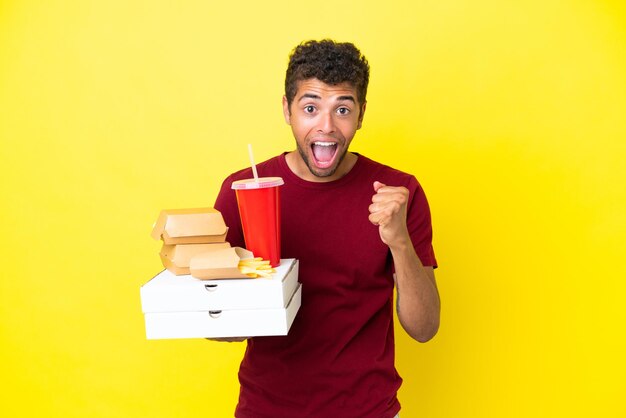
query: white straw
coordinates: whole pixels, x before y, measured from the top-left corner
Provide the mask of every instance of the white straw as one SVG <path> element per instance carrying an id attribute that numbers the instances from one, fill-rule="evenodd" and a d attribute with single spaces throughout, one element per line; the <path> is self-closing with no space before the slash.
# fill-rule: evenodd
<path id="1" fill-rule="evenodd" d="M 248 149 L 250 161 L 254 177 L 254 178 L 256 182 L 259 182 L 258 174 L 254 160 L 252 148 L 252 144 L 248 144 Z"/>

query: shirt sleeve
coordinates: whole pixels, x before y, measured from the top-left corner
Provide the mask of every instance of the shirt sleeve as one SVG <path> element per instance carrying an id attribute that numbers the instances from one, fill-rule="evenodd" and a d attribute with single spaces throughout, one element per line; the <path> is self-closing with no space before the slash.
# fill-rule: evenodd
<path id="1" fill-rule="evenodd" d="M 233 247 L 245 247 L 245 241 L 243 235 L 239 213 L 235 191 L 231 188 L 232 180 L 233 182 L 232 176 L 230 176 L 224 180 L 213 207 L 221 213 L 228 228 L 226 240 Z"/>
<path id="2" fill-rule="evenodd" d="M 410 196 L 407 211 L 407 225 L 411 239 L 417 255 L 424 266 L 431 266 L 437 269 L 437 264 L 432 243 L 433 232 L 432 228 L 430 208 L 424 191 L 416 179 L 412 176 L 409 186 Z"/>

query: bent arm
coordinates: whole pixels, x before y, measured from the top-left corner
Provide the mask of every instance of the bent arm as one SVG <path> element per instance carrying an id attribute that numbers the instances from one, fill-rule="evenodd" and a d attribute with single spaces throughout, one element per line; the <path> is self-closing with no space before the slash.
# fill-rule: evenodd
<path id="1" fill-rule="evenodd" d="M 369 208 L 370 214 L 369 219 L 374 225 L 378 225 L 381 239 L 390 249 L 394 262 L 397 293 L 397 312 L 399 321 L 407 333 L 417 341 L 425 342 L 431 339 L 438 331 L 440 316 L 440 301 L 434 274 L 433 267 L 424 267 L 414 248 L 407 226 L 407 204 L 409 196 L 409 190 L 403 187 L 391 187 L 375 181 L 374 186 L 375 193 Z"/>

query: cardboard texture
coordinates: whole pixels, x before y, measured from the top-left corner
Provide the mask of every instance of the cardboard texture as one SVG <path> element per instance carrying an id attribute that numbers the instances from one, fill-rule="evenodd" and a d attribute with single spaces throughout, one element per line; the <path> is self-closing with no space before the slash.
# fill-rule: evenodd
<path id="1" fill-rule="evenodd" d="M 286 335 L 300 307 L 301 301 L 301 286 L 298 282 L 298 261 L 293 259 L 282 260 L 272 277 L 252 278 L 240 272 L 239 263 L 242 259 L 253 258 L 252 252 L 239 247 L 232 248 L 224 241 L 228 230 L 220 213 L 212 208 L 162 210 L 152 232 L 152 238 L 164 241 L 160 254 L 165 269 L 141 288 L 141 302 L 145 320 L 147 339 L 242 337 Z"/>
<path id="2" fill-rule="evenodd" d="M 222 243 L 198 244 L 188 244 L 168 245 L 164 243 L 160 253 L 160 257 L 165 268 L 176 275 L 186 275 L 190 274 L 189 264 L 192 257 L 203 252 L 209 252 L 230 247 L 230 243 L 224 242 Z"/>
<path id="3" fill-rule="evenodd" d="M 178 276 L 167 270 L 161 272 L 140 288 L 142 309 L 143 313 L 164 312 L 199 311 L 241 309 L 277 309 L 284 308 L 287 304 L 298 284 L 298 276 L 299 262 L 294 259 L 283 259 L 271 278 L 253 278 L 225 280 L 202 280 L 194 278 L 190 275 Z"/>
<path id="4" fill-rule="evenodd" d="M 222 279 L 249 278 L 249 276 L 241 273 L 238 268 L 239 260 L 253 257 L 253 253 L 240 247 L 231 247 L 208 252 L 204 252 L 191 258 L 189 266 L 191 274 L 194 278 L 201 279 Z"/>
<path id="5" fill-rule="evenodd" d="M 225 240 L 228 228 L 225 224 L 221 213 L 213 208 L 191 208 L 187 209 L 178 209 L 162 210 L 154 226 L 151 236 L 156 240 L 163 239 L 164 243 L 168 245 L 181 244 L 192 244 L 224 242 Z"/>
<path id="6" fill-rule="evenodd" d="M 285 308 L 273 309 L 249 309 L 217 310 L 193 312 L 151 313 L 145 313 L 146 335 L 148 339 L 202 338 L 239 337 L 270 336 L 275 335 L 287 335 L 301 304 L 301 285 L 299 285 Z"/>

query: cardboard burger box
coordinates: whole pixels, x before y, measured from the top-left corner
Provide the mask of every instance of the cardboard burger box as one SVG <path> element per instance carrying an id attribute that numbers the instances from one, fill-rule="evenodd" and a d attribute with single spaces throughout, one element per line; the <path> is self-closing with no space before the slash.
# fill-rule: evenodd
<path id="1" fill-rule="evenodd" d="M 224 242 L 228 229 L 220 212 L 213 208 L 208 207 L 206 208 L 195 208 L 162 210 L 153 228 L 152 237 L 156 240 L 162 239 L 165 245 L 184 244 L 196 244 Z"/>
<path id="2" fill-rule="evenodd" d="M 189 269 L 192 276 L 199 279 L 221 279 L 250 278 L 247 275 L 242 273 L 238 267 L 241 260 L 255 257 L 253 253 L 240 247 L 230 247 L 228 248 L 220 248 L 210 251 L 206 251 L 198 254 L 192 257 L 189 262 Z"/>
<path id="3" fill-rule="evenodd" d="M 161 211 L 152 231 L 152 237 L 157 240 L 162 239 L 163 245 L 159 255 L 165 268 L 177 275 L 190 274 L 190 261 L 195 255 L 231 246 L 225 240 L 228 229 L 220 212 L 210 207 L 204 208 L 172 209 Z"/>
<path id="4" fill-rule="evenodd" d="M 250 278 L 203 280 L 195 278 L 190 275 L 176 275 L 166 269 L 141 287 L 140 293 L 146 328 L 147 339 L 186 338 L 250 337 L 256 336 L 287 335 L 301 304 L 301 286 L 298 282 L 298 261 L 294 259 L 283 259 L 273 275 L 269 278 Z"/>
<path id="5" fill-rule="evenodd" d="M 159 254 L 163 265 L 166 269 L 177 275 L 181 275 L 190 274 L 190 263 L 192 258 L 197 255 L 214 252 L 221 249 L 230 248 L 230 244 L 226 242 L 221 243 L 197 244 L 186 244 L 170 245 L 164 244 Z"/>

